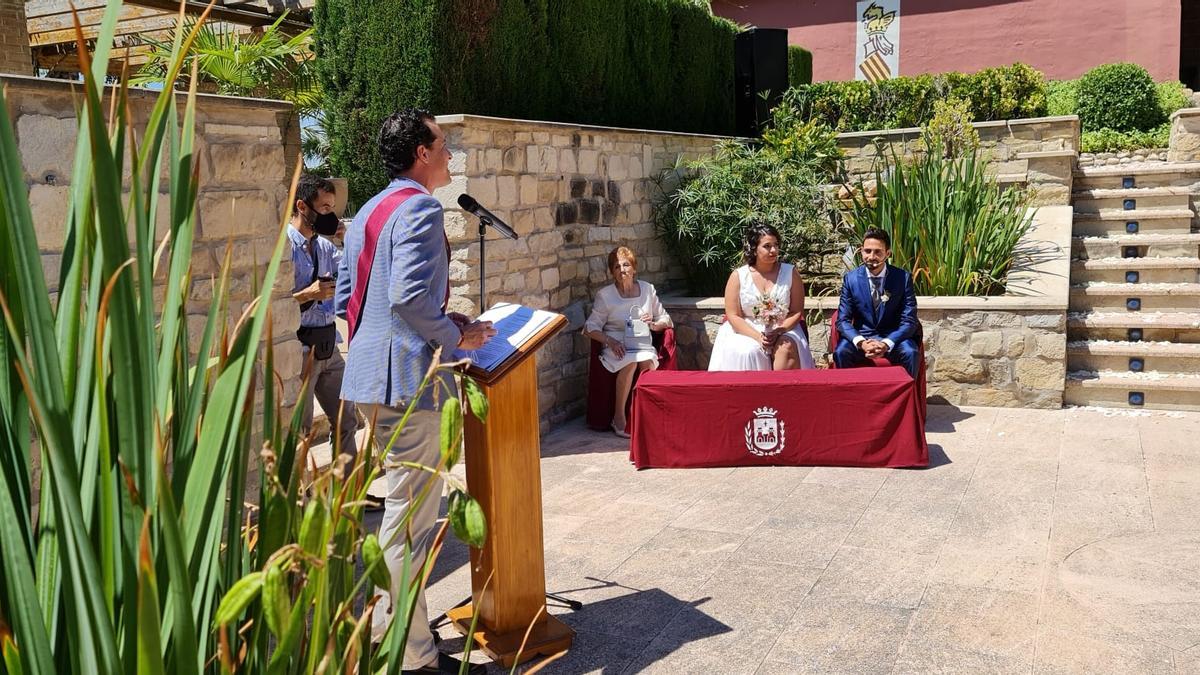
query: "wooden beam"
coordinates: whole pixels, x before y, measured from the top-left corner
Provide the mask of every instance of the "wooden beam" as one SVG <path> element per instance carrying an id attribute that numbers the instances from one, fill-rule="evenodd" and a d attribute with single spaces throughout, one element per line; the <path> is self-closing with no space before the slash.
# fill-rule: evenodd
<path id="1" fill-rule="evenodd" d="M 127 7 L 115 29 L 114 36 L 134 35 L 150 31 L 158 31 L 175 28 L 177 21 L 177 15 L 167 12 L 143 8 Z M 76 35 L 74 25 L 69 15 L 54 15 L 29 21 L 31 47 L 35 46 L 76 42 Z M 94 39 L 99 33 L 102 14 L 96 10 L 88 10 L 80 13 L 80 23 L 85 39 Z"/>
<path id="2" fill-rule="evenodd" d="M 264 26 L 272 24 L 278 19 L 278 15 L 274 15 L 263 12 L 242 9 L 228 8 L 220 4 L 213 7 L 209 15 L 211 19 L 252 26 Z M 128 4 L 163 10 L 178 11 L 181 4 L 181 0 L 128 0 Z M 281 28 L 289 32 L 299 32 L 309 29 L 311 25 L 288 17 L 279 24 Z M 199 15 L 207 8 L 208 3 L 195 0 L 182 0 L 186 14 Z"/>

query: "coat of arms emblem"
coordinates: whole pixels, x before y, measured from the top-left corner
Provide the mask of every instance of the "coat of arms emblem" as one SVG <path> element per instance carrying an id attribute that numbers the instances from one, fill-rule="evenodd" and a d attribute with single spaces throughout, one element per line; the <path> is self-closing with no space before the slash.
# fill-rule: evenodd
<path id="1" fill-rule="evenodd" d="M 783 450 L 785 443 L 785 424 L 777 419 L 777 410 L 767 407 L 763 407 L 754 410 L 754 417 L 745 425 L 745 440 L 748 451 L 756 456 L 771 456 L 779 454 Z"/>

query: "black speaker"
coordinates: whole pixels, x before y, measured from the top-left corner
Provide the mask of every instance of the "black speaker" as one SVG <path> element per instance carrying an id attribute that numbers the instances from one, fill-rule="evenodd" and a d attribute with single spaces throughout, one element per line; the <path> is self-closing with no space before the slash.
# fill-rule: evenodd
<path id="1" fill-rule="evenodd" d="M 739 33 L 735 38 L 735 132 L 742 137 L 757 137 L 761 135 L 762 128 L 770 118 L 770 111 L 779 101 L 788 86 L 787 71 L 787 29 L 755 28 Z"/>

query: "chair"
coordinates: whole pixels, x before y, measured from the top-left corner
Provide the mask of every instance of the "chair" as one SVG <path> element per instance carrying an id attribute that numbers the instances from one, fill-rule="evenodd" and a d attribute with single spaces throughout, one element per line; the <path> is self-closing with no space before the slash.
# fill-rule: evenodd
<path id="1" fill-rule="evenodd" d="M 599 359 L 603 346 L 594 340 L 589 340 L 591 346 L 588 370 L 588 388 L 586 422 L 588 428 L 599 431 L 611 431 L 614 412 L 615 387 L 616 375 L 608 371 L 601 363 Z M 659 370 L 676 370 L 675 337 L 674 328 L 668 328 L 662 332 L 652 332 L 653 343 L 659 355 Z M 627 419 L 632 403 L 632 391 L 626 406 Z M 633 383 L 635 386 L 640 372 L 635 372 Z"/>
<path id="2" fill-rule="evenodd" d="M 922 416 L 924 416 L 926 396 L 926 364 L 923 337 L 923 330 L 919 322 L 916 337 L 919 345 L 920 359 L 919 374 L 916 382 L 918 394 L 922 405 Z M 831 368 L 837 368 L 836 362 L 832 358 L 840 340 L 840 336 L 837 326 L 838 310 L 834 309 L 829 318 L 829 328 L 828 357 Z M 869 360 L 874 367 L 886 367 L 894 365 L 884 357 L 876 357 Z"/>

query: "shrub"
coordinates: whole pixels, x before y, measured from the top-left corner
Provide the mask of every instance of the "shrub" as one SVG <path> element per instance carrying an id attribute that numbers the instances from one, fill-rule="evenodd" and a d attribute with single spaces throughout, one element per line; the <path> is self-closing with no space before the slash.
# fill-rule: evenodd
<path id="1" fill-rule="evenodd" d="M 690 292 L 697 295 L 721 295 L 731 270 L 740 265 L 744 227 L 752 222 L 766 222 L 778 228 L 784 239 L 784 258 L 803 270 L 807 279 L 830 272 L 825 265 L 831 254 L 840 252 L 846 238 L 834 229 L 829 218 L 830 202 L 822 185 L 833 181 L 839 169 L 841 154 L 836 144 L 836 133 L 814 121 L 802 122 L 794 109 L 783 105 L 776 107 L 771 124 L 758 147 L 735 139 L 718 144 L 714 155 L 663 173 L 658 182 L 663 195 L 655 205 L 656 227 L 687 274 Z"/>
<path id="2" fill-rule="evenodd" d="M 812 53 L 800 46 L 788 46 L 788 78 L 789 86 L 793 87 L 810 84 L 812 80 Z"/>
<path id="3" fill-rule="evenodd" d="M 1148 131 L 1137 131 L 1123 132 L 1110 129 L 1103 129 L 1091 131 L 1084 131 L 1081 135 L 1081 151 L 1093 153 L 1098 152 L 1112 152 L 1129 151 L 1143 149 L 1153 149 L 1168 148 L 1170 139 L 1170 123 L 1164 123 Z"/>
<path id="4" fill-rule="evenodd" d="M 892 78 L 875 85 L 865 81 L 824 82 L 792 88 L 784 98 L 809 118 L 818 120 L 839 131 L 855 131 L 915 127 L 925 124 L 933 116 L 933 106 L 937 101 L 951 96 L 967 101 L 972 116 L 977 122 L 1044 115 L 1046 111 L 1046 83 L 1040 72 L 1024 64 L 1015 64 L 1010 66 L 985 69 L 973 74 L 951 73 Z"/>
<path id="5" fill-rule="evenodd" d="M 1047 114 L 1053 116 L 1076 115 L 1078 94 L 1078 80 L 1060 80 L 1049 82 L 1047 86 Z"/>
<path id="6" fill-rule="evenodd" d="M 331 170 L 350 179 L 351 201 L 362 203 L 387 182 L 374 143 L 382 119 L 399 107 L 420 105 L 436 113 L 469 113 L 727 135 L 733 131 L 733 39 L 738 30 L 733 22 L 712 16 L 704 3 L 682 0 L 403 0 L 388 2 L 360 0 L 319 0 L 314 9 L 315 45 L 329 124 Z"/>
<path id="7" fill-rule="evenodd" d="M 877 183 L 876 197 L 871 198 L 860 179 L 847 217 L 859 239 L 869 228 L 880 228 L 891 233 L 894 264 L 911 270 L 918 295 L 993 295 L 1003 293 L 1007 275 L 1015 261 L 1017 244 L 1031 226 L 1028 193 L 1014 188 L 1003 188 L 986 173 L 987 162 L 976 152 L 955 159 L 943 159 L 944 152 L 937 147 L 910 160 L 903 160 L 894 153 L 888 159 L 881 151 L 874 178 Z"/>
<path id="8" fill-rule="evenodd" d="M 1163 121 L 1154 84 L 1147 71 L 1139 65 L 1128 63 L 1103 64 L 1091 70 L 1079 79 L 1078 112 L 1083 129 L 1093 130 L 1105 128 L 1120 131 L 1149 130 Z"/>
<path id="9" fill-rule="evenodd" d="M 1183 84 L 1177 80 L 1162 81 L 1155 85 L 1156 97 L 1163 119 L 1167 119 L 1176 111 L 1190 106 L 1191 102 Z"/>
<path id="10" fill-rule="evenodd" d="M 941 152 L 944 158 L 958 157 L 976 152 L 980 145 L 978 132 L 972 125 L 973 120 L 967 103 L 960 99 L 950 98 L 935 103 L 933 117 L 922 129 L 922 139 L 928 152 Z"/>

